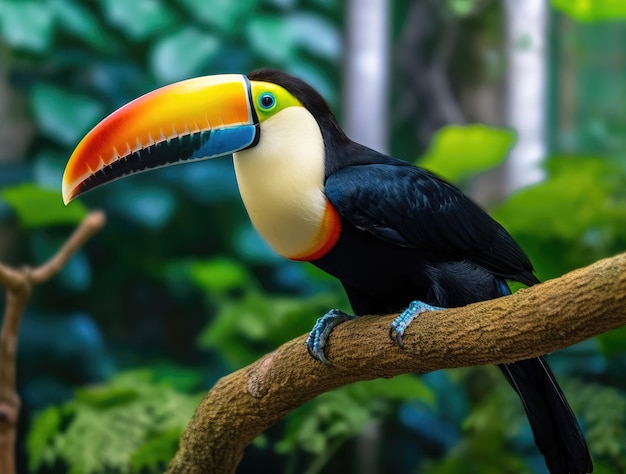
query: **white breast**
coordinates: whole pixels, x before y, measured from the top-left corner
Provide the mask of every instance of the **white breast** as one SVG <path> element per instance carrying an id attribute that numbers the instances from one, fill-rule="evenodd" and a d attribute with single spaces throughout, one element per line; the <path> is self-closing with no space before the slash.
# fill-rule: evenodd
<path id="1" fill-rule="evenodd" d="M 261 123 L 260 141 L 257 146 L 234 154 L 234 162 L 237 179 L 242 199 L 255 228 L 279 254 L 288 258 L 305 253 L 315 246 L 326 207 L 326 199 L 323 193 L 324 185 L 324 143 L 318 124 L 312 115 L 303 107 L 289 107 Z"/>

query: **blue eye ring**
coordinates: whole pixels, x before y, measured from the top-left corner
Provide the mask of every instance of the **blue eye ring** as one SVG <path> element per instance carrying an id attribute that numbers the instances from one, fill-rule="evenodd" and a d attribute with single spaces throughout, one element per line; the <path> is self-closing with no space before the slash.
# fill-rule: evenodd
<path id="1" fill-rule="evenodd" d="M 268 110 L 272 108 L 273 108 L 276 103 L 276 99 L 274 95 L 272 93 L 268 92 L 264 92 L 259 96 L 258 101 L 260 107 L 264 110 Z"/>

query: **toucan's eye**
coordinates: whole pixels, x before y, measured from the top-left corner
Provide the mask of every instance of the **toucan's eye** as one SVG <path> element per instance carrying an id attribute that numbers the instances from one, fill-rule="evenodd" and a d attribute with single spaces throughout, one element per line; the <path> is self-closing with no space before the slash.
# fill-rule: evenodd
<path id="1" fill-rule="evenodd" d="M 266 110 L 270 109 L 275 105 L 276 101 L 275 96 L 271 93 L 267 92 L 260 95 L 259 100 L 260 107 Z"/>

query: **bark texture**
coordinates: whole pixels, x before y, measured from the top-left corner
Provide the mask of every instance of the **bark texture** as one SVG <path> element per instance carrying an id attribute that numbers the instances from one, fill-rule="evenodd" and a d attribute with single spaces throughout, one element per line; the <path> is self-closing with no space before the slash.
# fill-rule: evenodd
<path id="1" fill-rule="evenodd" d="M 294 339 L 252 364 L 221 379 L 208 393 L 197 409 L 181 439 L 179 450 L 169 466 L 168 473 L 233 473 L 243 455 L 244 448 L 257 436 L 283 416 L 317 395 L 352 382 L 413 372 L 421 373 L 441 369 L 487 364 L 506 363 L 537 356 L 561 349 L 588 338 L 626 324 L 626 254 L 622 254 L 506 297 L 474 304 L 465 307 L 423 314 L 410 325 L 403 338 L 405 349 L 400 349 L 388 336 L 390 324 L 396 315 L 366 316 L 336 326 L 330 338 L 326 353 L 334 366 L 327 367 L 309 357 L 305 345 L 306 335 Z"/>

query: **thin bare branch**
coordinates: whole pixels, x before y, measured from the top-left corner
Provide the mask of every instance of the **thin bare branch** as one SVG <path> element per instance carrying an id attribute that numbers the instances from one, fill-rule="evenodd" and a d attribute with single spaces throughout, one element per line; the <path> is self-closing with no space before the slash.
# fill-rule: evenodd
<path id="1" fill-rule="evenodd" d="M 5 265 L 0 262 L 0 285 L 8 289 L 14 288 L 20 284 L 20 281 L 23 277 L 21 273 Z"/>
<path id="2" fill-rule="evenodd" d="M 57 252 L 57 253 L 46 262 L 38 267 L 31 270 L 30 277 L 33 284 L 39 284 L 48 280 L 60 271 L 63 267 L 76 251 L 82 247 L 85 243 L 89 239 L 104 226 L 106 220 L 104 212 L 100 211 L 91 211 L 84 219 L 79 226 L 70 237 Z"/>
<path id="3" fill-rule="evenodd" d="M 0 263 L 0 286 L 6 287 L 6 303 L 0 334 L 0 474 L 15 474 L 15 447 L 17 423 L 21 404 L 16 388 L 16 357 L 19 329 L 22 317 L 35 285 L 45 282 L 60 271 L 74 253 L 95 233 L 102 228 L 105 222 L 104 212 L 96 211 L 87 215 L 78 227 L 53 257 L 36 269 L 26 266 L 14 269 Z"/>

